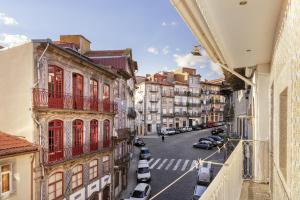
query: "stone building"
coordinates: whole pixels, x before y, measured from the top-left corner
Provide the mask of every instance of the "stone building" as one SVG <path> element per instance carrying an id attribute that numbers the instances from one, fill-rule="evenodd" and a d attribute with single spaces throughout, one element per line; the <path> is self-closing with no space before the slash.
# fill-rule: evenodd
<path id="1" fill-rule="evenodd" d="M 299 199 L 300 191 L 299 151 L 300 153 L 299 138 L 300 128 L 299 124 L 300 110 L 299 88 L 300 78 L 300 59 L 299 54 L 300 36 L 300 2 L 296 0 L 282 0 L 262 1 L 258 0 L 248 1 L 234 1 L 228 2 L 197 0 L 171 0 L 176 8 L 209 56 L 214 62 L 218 63 L 225 73 L 230 73 L 245 83 L 244 90 L 236 91 L 235 106 L 240 106 L 239 111 L 244 111 L 236 122 L 236 129 L 243 138 L 228 159 L 227 166 L 223 166 L 219 173 L 200 199 L 275 199 Z M 248 139 L 244 138 L 245 127 L 249 128 L 246 132 Z M 245 170 L 244 166 L 252 166 Z M 240 69 L 245 70 L 241 74 Z M 247 176 L 250 171 L 251 176 Z"/>
<path id="2" fill-rule="evenodd" d="M 137 84 L 137 88 L 135 91 L 135 105 L 138 112 L 136 121 L 138 133 L 140 135 L 149 134 L 159 132 L 162 127 L 171 127 L 176 128 L 199 125 L 203 123 L 214 123 L 223 121 L 223 110 L 225 99 L 220 93 L 221 84 L 214 82 L 203 82 L 200 75 L 196 73 L 196 69 L 187 67 L 179 67 L 173 71 L 167 72 L 161 72 L 138 78 Z"/>
<path id="3" fill-rule="evenodd" d="M 118 109 L 125 109 L 119 105 L 133 106 L 129 99 L 134 99 L 129 97 L 128 102 L 123 99 L 115 99 L 114 93 L 116 89 L 123 93 L 123 86 L 127 89 L 126 95 L 131 95 L 126 81 L 129 81 L 130 89 L 133 89 L 134 80 L 130 80 L 121 75 L 113 68 L 94 61 L 88 54 L 90 50 L 90 41 L 81 35 L 65 35 L 60 37 L 59 41 L 53 42 L 49 40 L 34 40 L 23 45 L 0 51 L 0 61 L 5 67 L 1 67 L 0 91 L 8 94 L 0 98 L 1 105 L 6 105 L 1 109 L 0 124 L 3 131 L 15 133 L 40 146 L 40 151 L 36 155 L 36 164 L 34 168 L 34 182 L 36 199 L 102 199 L 114 199 L 115 190 L 114 169 L 124 169 L 120 167 L 114 167 L 119 164 L 117 160 L 127 156 L 127 149 L 123 146 L 122 133 L 115 131 L 114 122 Z M 120 117 L 125 116 L 125 122 L 121 122 L 120 128 L 127 127 L 133 128 L 134 120 L 127 120 L 127 110 Z M 120 185 L 124 186 L 127 177 L 122 174 L 118 180 L 122 179 Z M 119 89 L 115 87 L 116 82 L 122 83 Z M 127 131 L 124 140 L 127 145 L 128 136 Z M 128 159 L 121 163 L 128 163 Z M 6 87 L 13 84 L 15 87 Z M 18 77 L 18 83 L 14 82 Z M 130 70 L 131 79 L 133 75 Z"/>

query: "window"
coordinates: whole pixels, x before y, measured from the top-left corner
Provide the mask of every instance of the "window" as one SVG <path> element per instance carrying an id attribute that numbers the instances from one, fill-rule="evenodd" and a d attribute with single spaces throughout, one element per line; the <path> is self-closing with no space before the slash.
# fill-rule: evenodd
<path id="1" fill-rule="evenodd" d="M 83 167 L 82 165 L 79 165 L 75 166 L 72 170 L 72 189 L 75 189 L 79 187 L 83 184 Z"/>
<path id="2" fill-rule="evenodd" d="M 279 131 L 280 129 L 279 138 L 279 150 L 280 148 L 279 155 L 279 164 L 280 170 L 285 179 L 286 182 L 287 180 L 287 147 L 287 123 L 288 117 L 287 119 L 288 103 L 288 92 L 286 88 L 280 95 L 279 114 Z"/>
<path id="3" fill-rule="evenodd" d="M 110 112 L 110 89 L 109 85 L 105 84 L 103 86 L 103 111 L 106 112 Z"/>
<path id="4" fill-rule="evenodd" d="M 52 120 L 54 121 L 50 121 L 48 125 L 48 146 L 49 150 L 48 155 L 48 161 L 51 162 L 60 160 L 64 157 L 63 144 L 63 121 L 59 120 Z"/>
<path id="5" fill-rule="evenodd" d="M 96 178 L 97 176 L 98 178 L 98 161 L 97 159 L 92 161 L 89 163 L 89 179 L 91 180 Z"/>
<path id="6" fill-rule="evenodd" d="M 63 108 L 63 98 L 64 94 L 63 85 L 64 80 L 63 77 L 63 69 L 53 65 L 50 65 L 48 68 L 48 106 L 51 108 Z"/>
<path id="7" fill-rule="evenodd" d="M 90 109 L 93 111 L 98 111 L 98 81 L 94 80 L 95 79 L 90 79 Z"/>
<path id="8" fill-rule="evenodd" d="M 73 107 L 74 109 L 78 109 L 82 110 L 83 108 L 83 76 L 79 74 L 75 73 L 73 73 Z"/>
<path id="9" fill-rule="evenodd" d="M 0 171 L 1 177 L 0 176 L 1 183 L 0 181 L 1 185 L 0 195 L 2 195 L 10 193 L 12 190 L 12 166 L 11 164 L 8 164 L 0 166 Z"/>
<path id="10" fill-rule="evenodd" d="M 53 200 L 58 198 L 62 196 L 63 196 L 63 174 L 62 172 L 59 172 L 55 173 L 49 177 L 48 186 L 48 198 L 49 200 Z"/>
<path id="11" fill-rule="evenodd" d="M 90 121 L 90 150 L 93 151 L 97 150 L 98 148 L 98 121 L 94 119 Z"/>
<path id="12" fill-rule="evenodd" d="M 103 159 L 103 174 L 109 174 L 110 170 L 110 160 L 109 156 L 104 156 Z"/>
<path id="13" fill-rule="evenodd" d="M 147 131 L 150 132 L 152 131 L 152 126 L 153 125 L 149 124 L 147 126 Z"/>
<path id="14" fill-rule="evenodd" d="M 73 148 L 72 153 L 73 151 L 73 156 L 82 154 L 83 152 L 83 121 L 78 119 L 77 119 L 73 121 Z"/>
<path id="15" fill-rule="evenodd" d="M 110 121 L 108 120 L 104 120 L 103 131 L 103 147 L 109 147 L 110 145 Z"/>
<path id="16" fill-rule="evenodd" d="M 119 171 L 116 171 L 115 174 L 115 187 L 116 189 L 119 185 L 119 178 L 120 174 Z"/>

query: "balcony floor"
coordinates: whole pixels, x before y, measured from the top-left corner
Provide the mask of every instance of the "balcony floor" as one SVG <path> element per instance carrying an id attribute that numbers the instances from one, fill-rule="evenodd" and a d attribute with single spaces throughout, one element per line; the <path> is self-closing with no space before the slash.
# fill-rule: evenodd
<path id="1" fill-rule="evenodd" d="M 271 200 L 269 189 L 269 185 L 267 184 L 255 183 L 251 181 L 244 181 L 243 184 L 241 193 L 240 200 Z"/>

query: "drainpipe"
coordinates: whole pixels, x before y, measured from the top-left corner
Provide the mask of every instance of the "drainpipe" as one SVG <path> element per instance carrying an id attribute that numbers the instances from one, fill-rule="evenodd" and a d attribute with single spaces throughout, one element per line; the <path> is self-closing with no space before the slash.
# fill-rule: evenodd
<path id="1" fill-rule="evenodd" d="M 31 167 L 31 200 L 33 200 L 33 169 L 34 157 L 34 153 L 32 154 Z"/>
<path id="2" fill-rule="evenodd" d="M 39 145 L 41 148 L 42 140 L 42 134 L 41 125 L 39 121 L 35 118 L 34 119 L 35 123 L 38 125 L 39 129 Z M 44 178 L 45 173 L 44 170 L 44 166 L 42 162 L 42 149 L 40 149 L 39 152 L 40 157 L 39 162 L 40 160 L 41 171 L 42 173 L 41 180 L 45 179 Z M 43 182 L 41 182 L 40 185 L 40 199 L 42 199 L 43 195 L 42 197 L 43 192 L 42 194 L 43 186 Z"/>
<path id="3" fill-rule="evenodd" d="M 48 42 L 46 47 L 39 58 L 37 62 L 37 70 L 38 72 L 37 77 L 37 81 L 34 83 L 33 88 L 39 83 L 40 77 L 40 69 L 39 71 L 40 62 L 47 50 L 49 46 L 49 44 Z"/>

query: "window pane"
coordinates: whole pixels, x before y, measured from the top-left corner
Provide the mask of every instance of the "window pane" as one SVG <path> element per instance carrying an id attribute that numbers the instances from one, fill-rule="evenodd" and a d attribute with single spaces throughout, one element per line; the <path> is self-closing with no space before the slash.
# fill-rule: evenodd
<path id="1" fill-rule="evenodd" d="M 56 194 L 57 198 L 58 197 L 62 195 L 62 189 L 57 189 Z"/>
<path id="2" fill-rule="evenodd" d="M 7 173 L 8 174 L 3 174 L 2 177 L 2 193 L 8 192 L 10 190 L 9 185 L 10 185 L 9 174 Z"/>

